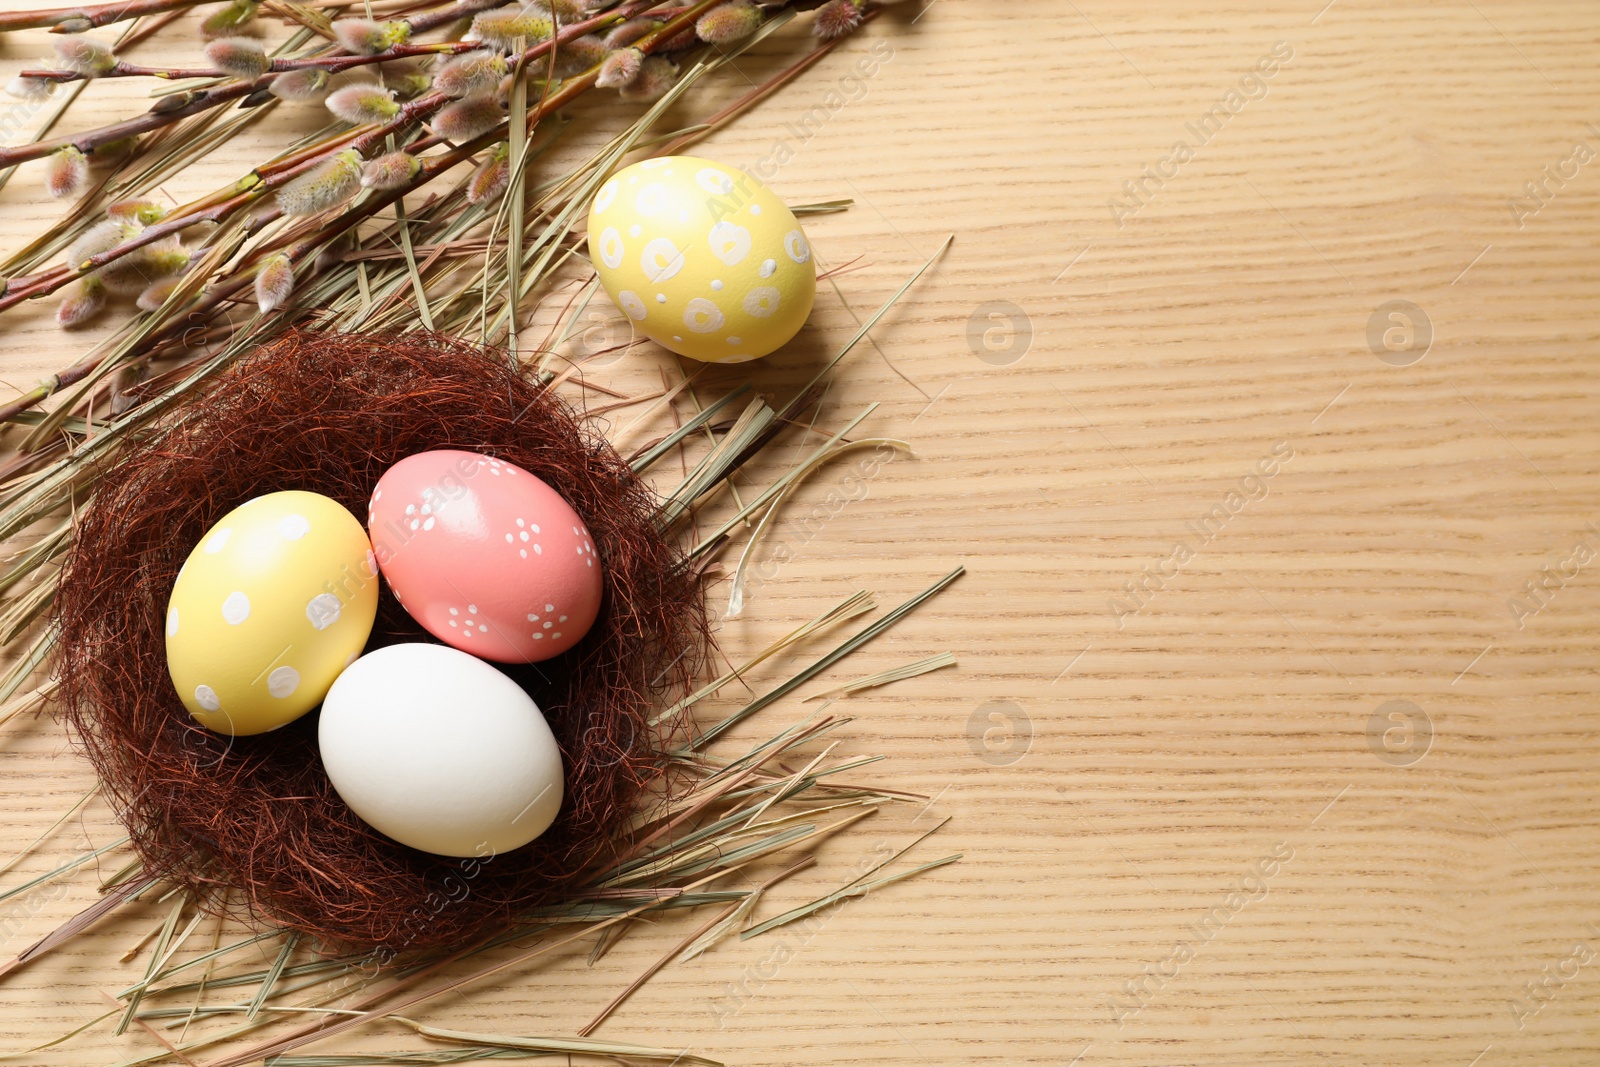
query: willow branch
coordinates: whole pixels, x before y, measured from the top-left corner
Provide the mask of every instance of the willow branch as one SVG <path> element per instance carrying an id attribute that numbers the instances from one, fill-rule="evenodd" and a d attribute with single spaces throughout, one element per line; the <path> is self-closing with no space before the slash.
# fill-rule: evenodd
<path id="1" fill-rule="evenodd" d="M 68 146 L 87 153 L 101 145 L 169 125 L 190 116 L 266 89 L 277 73 L 322 65 L 332 73 L 360 65 L 404 58 L 408 55 L 468 51 L 475 46 L 464 42 L 450 42 L 445 45 L 399 46 L 373 56 L 340 55 L 296 60 L 274 60 L 270 72 L 255 80 L 232 82 L 211 89 L 170 96 L 158 101 L 146 114 L 103 127 L 8 148 L 0 148 L 0 169 L 47 156 Z M 526 57 L 544 55 L 553 45 L 637 16 L 657 5 L 653 0 L 644 0 L 617 8 L 562 28 L 557 37 L 526 50 Z M 78 75 L 57 71 L 35 71 L 28 74 L 58 81 L 73 81 Z M 463 13 L 481 9 L 470 4 L 450 4 L 451 20 Z M 180 76 L 213 77 L 222 73 L 208 69 L 201 71 L 182 71 Z M 157 68 L 129 67 L 134 71 L 160 77 Z"/>
<path id="2" fill-rule="evenodd" d="M 298 58 L 281 58 L 272 60 L 264 74 L 268 75 L 306 69 L 321 69 L 333 75 L 357 67 L 422 56 L 451 55 L 482 48 L 481 44 L 470 42 L 443 42 L 431 44 L 402 44 L 372 55 L 333 54 Z M 107 78 L 130 77 L 151 77 L 167 80 L 173 80 L 235 77 L 227 72 L 210 68 L 174 68 L 150 67 L 119 61 L 113 68 L 95 77 Z M 85 75 L 72 70 L 36 69 L 20 72 L 23 78 L 62 83 L 87 79 Z"/>
<path id="3" fill-rule="evenodd" d="M 449 24 L 503 4 L 506 0 L 458 0 L 458 2 L 446 4 L 436 9 L 403 19 L 415 34 L 426 32 Z"/>
<path id="4" fill-rule="evenodd" d="M 13 279 L 0 300 L 0 312 L 24 300 L 45 296 L 83 274 L 104 266 L 134 250 L 200 222 L 221 222 L 339 150 L 351 147 L 364 151 L 421 119 L 451 99 L 435 91 L 408 103 L 397 117 L 384 124 L 359 127 L 252 172 L 229 189 L 206 198 L 204 205 L 181 209 L 119 245 L 86 260 L 79 270 L 63 266 L 25 278 Z M 423 157 L 418 173 L 407 185 L 367 197 L 357 208 L 336 212 L 328 225 L 294 244 L 287 254 L 296 263 L 430 181 L 508 136 L 509 123 L 505 123 L 441 154 Z M 228 302 L 254 282 L 248 270 L 237 270 L 206 288 L 198 301 L 184 308 L 182 318 L 150 338 L 152 347 Z M 92 357 L 63 370 L 24 395 L 0 407 L 0 424 L 35 406 L 59 390 L 83 380 L 100 365 L 104 357 Z M 523 65 L 578 35 L 632 17 L 657 5 L 653 0 L 642 0 L 563 28 L 556 37 L 523 51 Z M 542 119 L 594 87 L 599 68 L 567 80 L 528 112 L 529 131 Z M 722 0 L 703 0 L 687 8 L 633 46 L 649 54 L 659 49 Z"/>
<path id="5" fill-rule="evenodd" d="M 151 131 L 241 98 L 267 86 L 269 79 L 264 78 L 253 82 L 234 82 L 207 90 L 178 94 L 164 98 L 143 115 L 93 130 L 41 140 L 10 148 L 0 149 L 0 169 L 50 155 L 63 148 L 71 146 L 86 152 L 110 142 Z"/>
<path id="6" fill-rule="evenodd" d="M 121 0 L 117 2 L 73 7 L 29 10 L 0 14 L 0 32 L 48 27 L 54 32 L 78 32 L 149 15 L 185 10 L 213 0 Z M 405 19 L 414 32 L 424 32 L 499 5 L 505 0 L 462 0 L 457 3 L 450 3 Z"/>
<path id="7" fill-rule="evenodd" d="M 208 0 L 120 0 L 113 3 L 66 8 L 30 10 L 0 14 L 0 32 L 38 28 L 51 28 L 53 32 L 79 32 L 148 15 L 181 10 L 203 3 Z"/>
<path id="8" fill-rule="evenodd" d="M 297 177 L 340 150 L 352 149 L 363 154 L 414 124 L 422 121 L 452 100 L 443 93 L 431 92 L 405 104 L 397 116 L 382 124 L 357 127 L 274 162 L 257 168 L 230 188 L 179 209 L 112 248 L 90 257 L 82 263 L 55 267 L 34 275 L 10 279 L 0 297 L 0 313 L 25 301 L 49 295 L 75 279 L 107 265 L 135 251 L 201 222 L 221 223 L 233 213 Z M 649 7 L 649 3 L 639 3 L 565 28 L 555 40 L 543 42 L 524 51 L 525 60 L 547 54 L 557 44 Z M 557 99 L 572 99 L 593 85 L 594 72 L 567 81 Z M 0 408 L 0 421 L 4 421 L 8 408 Z M 657 41 L 666 39 L 658 32 Z"/>

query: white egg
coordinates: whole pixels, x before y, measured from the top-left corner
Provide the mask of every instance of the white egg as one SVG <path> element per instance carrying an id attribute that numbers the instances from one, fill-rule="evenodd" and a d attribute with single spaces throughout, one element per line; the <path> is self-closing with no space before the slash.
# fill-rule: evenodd
<path id="1" fill-rule="evenodd" d="M 384 647 L 358 659 L 340 675 L 323 702 L 318 739 L 324 767 L 336 791 L 356 815 L 389 838 L 425 852 L 454 857 L 491 856 L 520 847 L 541 835 L 556 818 L 563 796 L 563 767 L 558 745 L 537 705 L 518 685 L 490 665 L 466 653 L 441 645 L 414 643 Z"/>

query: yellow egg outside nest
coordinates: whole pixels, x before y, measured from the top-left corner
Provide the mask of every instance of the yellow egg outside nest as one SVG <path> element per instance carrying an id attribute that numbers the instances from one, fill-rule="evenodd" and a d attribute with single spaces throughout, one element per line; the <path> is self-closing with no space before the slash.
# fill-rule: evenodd
<path id="1" fill-rule="evenodd" d="M 179 572 L 169 601 L 165 632 L 169 673 L 183 704 L 200 724 L 219 733 L 241 736 L 263 733 L 285 725 L 318 705 L 340 673 L 360 655 L 374 623 L 378 596 L 378 568 L 362 523 L 338 502 L 313 492 L 285 491 L 254 498 L 225 515 L 201 539 Z"/>
<path id="2" fill-rule="evenodd" d="M 602 186 L 591 205 L 588 226 L 589 253 L 606 292 L 639 332 L 674 352 L 707 363 L 737 363 L 765 356 L 790 341 L 807 319 L 815 299 L 816 271 L 809 244 L 794 214 L 769 188 L 747 173 L 699 157 L 675 156 L 642 161 L 619 172 Z"/>

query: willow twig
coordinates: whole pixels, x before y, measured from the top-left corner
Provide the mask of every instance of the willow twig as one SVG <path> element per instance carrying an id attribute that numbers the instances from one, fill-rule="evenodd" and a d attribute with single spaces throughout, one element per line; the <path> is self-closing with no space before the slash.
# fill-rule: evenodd
<path id="1" fill-rule="evenodd" d="M 365 152 L 438 110 L 451 100 L 443 93 L 431 92 L 405 104 L 395 118 L 383 124 L 357 128 L 255 170 L 222 193 L 209 196 L 76 266 L 58 266 L 30 277 L 11 279 L 0 298 L 0 313 L 25 301 L 52 294 L 73 280 L 198 223 L 222 221 L 341 150 Z M 508 126 L 502 125 L 441 155 L 427 157 L 415 178 L 402 188 L 364 200 L 359 212 L 346 212 L 316 240 L 303 242 L 289 253 L 292 262 L 299 262 L 321 245 L 490 145 L 506 139 Z M 61 372 L 0 409 L 0 423 L 38 404 L 62 388 L 82 381 L 95 371 L 102 361 L 98 357 Z M 562 42 L 649 8 L 646 0 L 564 27 L 560 34 L 520 53 L 524 62 L 545 55 Z M 593 70 L 568 80 L 529 111 L 529 126 L 593 88 L 598 72 Z M 86 134 L 18 148 L 73 145 L 81 150 L 139 131 L 130 127 L 162 116 L 146 116 Z M 704 0 L 634 45 L 642 50 L 655 49 L 692 24 L 694 18 L 715 6 L 716 0 Z M 238 278 L 236 284 L 215 291 L 207 307 L 214 307 L 246 286 L 251 278 Z M 209 91 L 202 96 L 232 92 L 237 97 L 262 80 Z M 215 104 L 198 101 L 173 109 L 171 113 L 196 114 Z M 0 167 L 11 162 L 0 148 Z"/>
<path id="2" fill-rule="evenodd" d="M 118 0 L 114 2 L 87 6 L 19 11 L 0 14 L 0 32 L 39 28 L 51 28 L 54 32 L 75 33 L 152 14 L 179 11 L 195 6 L 208 0 Z"/>
<path id="3" fill-rule="evenodd" d="M 321 69 L 332 75 L 363 66 L 416 57 L 457 54 L 483 47 L 478 43 L 452 41 L 432 44 L 402 44 L 372 55 L 352 55 L 340 53 L 298 58 L 279 58 L 271 60 L 264 74 L 268 75 L 306 69 Z M 212 68 L 151 67 L 119 61 L 115 66 L 94 78 L 151 77 L 164 80 L 210 79 L 228 79 L 235 76 L 225 71 Z M 58 83 L 91 80 L 88 76 L 76 71 L 60 69 L 29 69 L 21 72 L 21 77 Z"/>

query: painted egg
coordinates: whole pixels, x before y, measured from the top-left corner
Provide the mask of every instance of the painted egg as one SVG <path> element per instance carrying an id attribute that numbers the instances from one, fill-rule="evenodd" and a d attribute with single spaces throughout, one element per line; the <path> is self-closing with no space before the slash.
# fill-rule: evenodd
<path id="1" fill-rule="evenodd" d="M 387 646 L 366 655 L 341 674 L 325 698 L 318 725 L 320 754 L 331 784 L 355 814 L 379 832 L 414 849 L 446 856 L 490 856 L 522 846 L 542 834 L 556 818 L 563 796 L 562 761 L 556 740 L 535 702 L 509 678 L 476 657 L 440 645 L 415 643 Z"/>
<path id="2" fill-rule="evenodd" d="M 254 498 L 225 515 L 203 536 L 177 575 L 166 615 L 166 650 L 170 675 L 182 702 L 199 723 L 220 733 L 244 737 L 275 729 L 310 711 L 320 702 L 341 671 L 358 657 L 372 630 L 378 599 L 378 569 L 367 537 L 358 519 L 333 499 L 313 492 L 285 491 Z"/>
<path id="3" fill-rule="evenodd" d="M 640 332 L 672 351 L 708 363 L 736 363 L 764 356 L 788 342 L 805 322 L 815 300 L 816 272 L 808 242 L 794 214 L 769 188 L 747 173 L 698 157 L 674 156 L 642 161 L 622 170 L 604 184 L 592 203 L 588 224 L 589 255 L 608 294 Z"/>
<path id="4" fill-rule="evenodd" d="M 582 519 L 556 491 L 533 474 L 502 460 L 466 451 L 440 450 L 416 454 L 396 463 L 380 478 L 369 503 L 368 528 L 379 566 L 401 604 L 430 633 L 452 647 L 489 659 L 512 664 L 543 661 L 568 650 L 582 638 L 598 617 L 602 590 L 601 567 L 592 537 Z"/>

